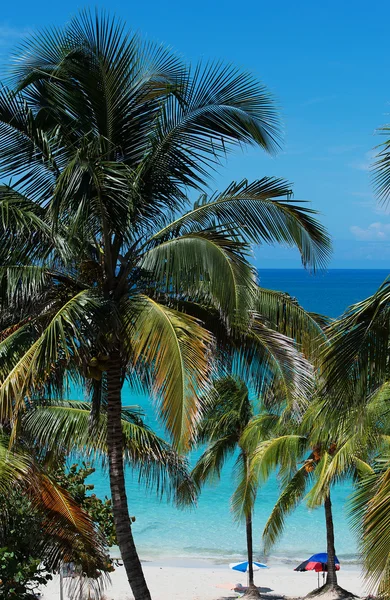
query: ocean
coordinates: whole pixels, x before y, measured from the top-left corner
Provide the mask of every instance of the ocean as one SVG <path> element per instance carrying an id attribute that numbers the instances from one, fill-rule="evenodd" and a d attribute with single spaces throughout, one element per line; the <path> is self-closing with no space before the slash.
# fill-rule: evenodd
<path id="1" fill-rule="evenodd" d="M 245 557 L 246 540 L 244 526 L 234 523 L 230 510 L 230 498 L 234 488 L 233 459 L 226 464 L 219 482 L 205 487 L 195 509 L 179 510 L 140 485 L 136 476 L 128 467 L 125 473 L 130 514 L 137 517 L 133 527 L 135 540 L 141 559 L 180 558 L 188 559 L 205 558 L 219 561 L 236 560 Z M 365 298 L 373 293 L 389 274 L 383 270 L 331 270 L 313 276 L 303 270 L 264 269 L 259 271 L 260 283 L 263 287 L 287 292 L 298 299 L 305 309 L 333 317 L 339 316 L 349 305 Z M 304 559 L 316 552 L 326 551 L 324 514 L 322 509 L 310 510 L 303 504 L 287 518 L 284 534 L 271 553 L 275 559 L 292 562 Z M 348 498 L 353 488 L 348 482 L 333 488 L 332 495 L 335 529 L 336 551 L 340 560 L 354 562 L 357 558 L 357 542 L 351 530 L 348 518 Z M 274 476 L 265 486 L 259 489 L 255 510 L 253 528 L 255 552 L 258 559 L 263 558 L 261 547 L 261 532 L 278 495 L 278 482 Z M 155 416 L 148 397 L 130 395 L 129 390 L 125 390 L 123 404 L 138 404 L 144 409 L 146 422 L 152 426 L 156 426 Z M 99 497 L 109 496 L 108 476 L 99 467 L 90 479 L 95 486 L 95 492 Z"/>

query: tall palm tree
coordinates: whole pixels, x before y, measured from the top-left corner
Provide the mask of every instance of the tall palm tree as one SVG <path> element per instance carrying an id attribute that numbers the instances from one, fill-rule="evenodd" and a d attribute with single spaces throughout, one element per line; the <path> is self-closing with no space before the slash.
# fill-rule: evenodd
<path id="1" fill-rule="evenodd" d="M 325 586 L 311 595 L 332 591 L 342 597 L 350 597 L 350 594 L 338 586 L 335 565 L 335 550 L 331 495 L 332 486 L 344 478 L 352 477 L 358 485 L 374 472 L 369 464 L 381 449 L 389 449 L 388 422 L 383 421 L 383 404 L 381 399 L 371 399 L 364 409 L 351 413 L 349 424 L 344 421 L 337 428 L 333 426 L 326 428 L 322 419 L 322 399 L 312 403 L 300 424 L 294 423 L 283 415 L 274 424 L 273 434 L 269 440 L 261 441 L 253 452 L 250 468 L 261 482 L 266 480 L 275 469 L 279 469 L 281 478 L 281 493 L 267 522 L 263 534 L 265 550 L 269 550 L 283 532 L 287 515 L 305 498 L 310 508 L 324 506 L 327 540 L 328 568 Z M 253 428 L 259 436 L 265 416 L 261 415 L 252 421 L 245 434 L 243 441 L 244 447 L 246 442 L 245 437 L 251 440 Z M 265 425 L 268 427 L 268 416 Z"/>
<path id="2" fill-rule="evenodd" d="M 249 454 L 242 446 L 240 442 L 243 432 L 254 415 L 253 407 L 249 397 L 248 388 L 243 381 L 232 376 L 228 376 L 214 382 L 214 391 L 208 403 L 198 427 L 197 436 L 197 443 L 202 444 L 207 443 L 207 447 L 197 462 L 192 472 L 192 476 L 196 484 L 200 486 L 219 477 L 226 460 L 238 450 L 238 456 L 236 461 L 238 486 L 241 492 L 245 490 L 246 501 L 243 515 L 245 520 L 247 545 L 249 593 L 254 597 L 261 597 L 254 583 L 253 566 L 253 546 L 252 523 L 253 507 L 256 495 L 256 487 L 249 479 Z"/>
<path id="3" fill-rule="evenodd" d="M 199 409 L 196 396 L 203 390 L 211 370 L 214 339 L 219 336 L 227 342 L 219 347 L 227 358 L 229 345 L 241 346 L 245 365 L 255 364 L 262 357 L 278 365 L 292 394 L 303 395 L 308 383 L 306 368 L 283 337 L 267 328 L 254 309 L 255 275 L 246 258 L 251 243 L 279 242 L 299 248 L 303 264 L 314 268 L 324 263 L 330 250 L 329 238 L 315 219 L 313 210 L 291 202 L 288 182 L 272 178 L 232 183 L 224 192 L 209 196 L 204 193 L 208 175 L 234 144 L 252 143 L 272 153 L 278 144 L 278 118 L 270 92 L 247 73 L 218 63 L 190 68 L 162 46 L 143 43 L 138 36 L 129 35 L 119 21 L 83 13 L 64 28 L 36 33 L 24 43 L 7 87 L 0 91 L 0 177 L 13 180 L 0 189 L 0 260 L 4 311 L 0 398 L 0 419 L 13 421 L 15 435 L 25 396 L 42 389 L 61 395 L 69 377 L 82 382 L 102 372 L 107 389 L 107 442 L 111 491 L 118 542 L 135 600 L 151 599 L 133 541 L 126 497 L 122 455 L 121 394 L 125 379 L 140 382 L 158 399 L 161 416 L 178 449 L 184 450 L 190 442 Z M 201 191 L 201 196 L 192 208 L 186 191 Z M 96 393 L 93 406 L 98 408 L 100 397 Z"/>

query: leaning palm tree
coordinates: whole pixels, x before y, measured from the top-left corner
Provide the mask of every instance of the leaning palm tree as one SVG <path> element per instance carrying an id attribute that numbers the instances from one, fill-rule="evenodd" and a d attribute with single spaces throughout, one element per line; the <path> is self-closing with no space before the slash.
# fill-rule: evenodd
<path id="1" fill-rule="evenodd" d="M 189 446 L 199 412 L 198 393 L 203 392 L 215 361 L 215 338 L 223 340 L 217 349 L 228 360 L 231 348 L 240 350 L 246 368 L 265 360 L 277 364 L 291 395 L 304 396 L 308 387 L 307 367 L 284 336 L 269 329 L 254 307 L 255 275 L 246 257 L 251 243 L 276 242 L 298 247 L 304 265 L 315 268 L 324 263 L 329 252 L 329 238 L 315 219 L 313 211 L 290 200 L 290 186 L 283 180 L 268 178 L 231 184 L 225 191 L 210 196 L 204 193 L 209 173 L 234 144 L 252 143 L 272 153 L 278 144 L 278 119 L 273 100 L 266 88 L 248 74 L 218 63 L 190 69 L 170 51 L 126 33 L 121 22 L 84 13 L 62 29 L 47 30 L 26 40 L 8 83 L 0 92 L 0 177 L 11 179 L 0 190 L 0 257 L 2 301 L 0 420 L 12 422 L 15 440 L 26 397 L 41 394 L 62 397 L 68 381 L 103 380 L 107 388 L 107 443 L 111 492 L 118 541 L 128 578 L 136 600 L 151 599 L 133 541 L 126 497 L 122 454 L 121 395 L 124 382 L 141 384 L 158 399 L 160 415 L 179 451 Z M 187 191 L 200 191 L 200 198 L 191 209 Z M 97 392 L 93 398 L 93 413 L 97 415 L 101 397 Z"/>

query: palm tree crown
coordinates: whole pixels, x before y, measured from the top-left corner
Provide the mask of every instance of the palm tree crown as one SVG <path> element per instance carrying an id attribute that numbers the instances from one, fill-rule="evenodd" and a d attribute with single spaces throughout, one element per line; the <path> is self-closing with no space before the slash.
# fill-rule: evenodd
<path id="1" fill-rule="evenodd" d="M 123 473 L 121 414 L 121 390 L 126 377 L 150 390 L 157 399 L 163 421 L 178 448 L 188 447 L 199 411 L 196 395 L 203 390 L 214 363 L 210 358 L 217 337 L 225 341 L 217 348 L 227 356 L 229 346 L 237 348 L 245 338 L 251 340 L 240 354 L 248 370 L 263 359 L 277 364 L 286 388 L 295 396 L 304 396 L 310 383 L 306 364 L 283 335 L 271 330 L 257 312 L 255 275 L 247 259 L 250 243 L 282 243 L 298 247 L 304 265 L 315 269 L 326 261 L 331 243 L 325 231 L 314 218 L 315 211 L 290 201 L 290 185 L 283 180 L 265 177 L 253 182 L 232 183 L 224 192 L 209 196 L 204 193 L 209 171 L 217 167 L 226 152 L 236 144 L 250 143 L 272 153 L 278 145 L 279 124 L 274 102 L 267 89 L 248 74 L 218 63 L 189 68 L 171 52 L 128 33 L 120 22 L 84 12 L 62 29 L 46 30 L 29 38 L 21 50 L 21 57 L 12 69 L 9 86 L 0 90 L 0 175 L 6 182 L 0 188 L 0 273 L 3 306 L 0 379 L 0 418 L 17 424 L 26 396 L 45 388 L 45 393 L 62 393 L 68 380 L 103 379 L 104 385 L 93 385 L 95 409 L 107 393 L 107 436 L 112 496 L 119 543 L 136 600 L 149 599 L 131 540 Z M 201 198 L 191 207 L 188 191 L 201 191 Z"/>

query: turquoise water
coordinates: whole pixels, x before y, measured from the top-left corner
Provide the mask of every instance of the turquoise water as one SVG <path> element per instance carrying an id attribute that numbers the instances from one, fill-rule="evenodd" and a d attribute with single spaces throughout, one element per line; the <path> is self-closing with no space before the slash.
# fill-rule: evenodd
<path id="1" fill-rule="evenodd" d="M 245 532 L 243 527 L 234 523 L 230 514 L 229 500 L 234 488 L 232 469 L 234 461 L 229 461 L 218 484 L 204 489 L 196 509 L 181 511 L 162 501 L 139 485 L 136 477 L 127 468 L 126 477 L 130 514 L 135 515 L 134 534 L 141 558 L 174 557 L 229 559 L 239 558 L 245 555 Z M 301 270 L 260 270 L 261 286 L 286 291 L 297 298 L 306 309 L 335 317 L 342 313 L 347 306 L 372 294 L 389 273 L 378 270 L 368 271 L 334 270 L 314 277 Z M 276 557 L 289 560 L 302 559 L 315 552 L 325 551 L 325 529 L 322 509 L 310 511 L 302 504 L 287 520 L 284 535 L 271 553 Z M 357 550 L 356 542 L 348 524 L 346 503 L 351 490 L 349 483 L 333 488 L 333 499 L 337 554 L 345 560 L 354 560 Z M 261 531 L 271 511 L 278 494 L 278 482 L 274 478 L 259 490 L 254 517 L 254 539 L 257 556 L 261 558 Z M 156 422 L 148 398 L 131 395 L 127 389 L 124 395 L 124 404 L 140 404 L 146 410 L 146 422 L 155 428 Z M 99 496 L 109 495 L 108 476 L 98 469 L 92 479 Z"/>

